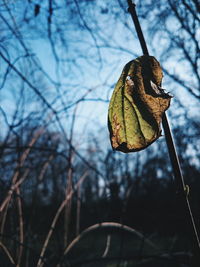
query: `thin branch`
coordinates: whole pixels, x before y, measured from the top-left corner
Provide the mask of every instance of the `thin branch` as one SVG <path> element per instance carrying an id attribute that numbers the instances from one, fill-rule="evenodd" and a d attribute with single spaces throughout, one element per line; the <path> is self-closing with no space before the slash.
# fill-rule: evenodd
<path id="1" fill-rule="evenodd" d="M 39 259 L 37 265 L 37 267 L 42 267 L 44 263 L 42 260 L 44 257 L 44 255 L 51 237 L 53 233 L 55 226 L 60 215 L 62 211 L 68 202 L 71 198 L 74 192 L 73 188 L 70 193 L 67 195 L 66 196 L 64 200 L 61 204 L 57 211 L 50 227 L 50 229 L 47 235 L 41 251 Z M 76 185 L 76 187 L 82 183 L 86 177 L 88 173 L 88 171 L 86 171 L 79 180 Z"/>
<path id="2" fill-rule="evenodd" d="M 45 98 L 41 93 L 35 86 L 31 84 L 29 80 L 27 80 L 27 78 L 12 64 L 1 52 L 0 50 L 0 55 L 5 62 L 16 72 L 19 76 L 39 97 L 42 101 L 53 113 L 54 114 L 56 114 L 56 112 Z"/>
<path id="3" fill-rule="evenodd" d="M 94 41 L 95 45 L 97 49 L 98 54 L 100 62 L 102 62 L 101 55 L 98 45 L 96 38 L 90 27 L 88 26 L 83 16 L 82 16 L 80 8 L 78 3 L 77 0 L 74 0 L 75 4 L 77 8 L 78 13 L 82 21 L 84 26 L 91 36 Z M 101 69 L 101 66 L 100 67 Z"/>
<path id="4" fill-rule="evenodd" d="M 10 197 L 11 197 L 14 191 L 17 191 L 17 188 L 21 185 L 28 175 L 30 171 L 30 169 L 26 169 L 23 175 L 16 183 L 12 185 L 8 192 L 8 193 L 7 197 L 4 200 L 2 204 L 3 208 L 0 211 L 1 213 L 6 204 L 10 201 Z"/>
<path id="5" fill-rule="evenodd" d="M 81 206 L 81 185 L 78 185 L 77 188 L 77 200 L 76 215 L 76 236 L 78 236 L 80 232 L 80 222 Z"/>
<path id="6" fill-rule="evenodd" d="M 6 220 L 9 203 L 12 197 L 13 192 L 13 188 L 12 188 L 15 184 L 19 176 L 21 167 L 22 167 L 29 153 L 31 148 L 37 140 L 39 137 L 44 131 L 44 130 L 42 127 L 41 129 L 37 131 L 32 139 L 29 144 L 29 148 L 26 149 L 20 158 L 18 166 L 16 171 L 13 176 L 12 180 L 12 184 L 7 194 L 7 196 L 3 202 L 0 207 L 0 213 L 2 218 L 1 221 L 1 227 L 0 231 L 1 235 L 3 233 Z M 21 182 L 26 178 L 27 172 L 24 173 L 26 174 L 22 178 L 20 182 Z"/>
<path id="7" fill-rule="evenodd" d="M 130 227 L 119 223 L 109 222 L 105 222 L 97 224 L 91 226 L 86 229 L 77 237 L 71 242 L 65 250 L 63 255 L 67 255 L 71 250 L 84 236 L 93 231 L 99 229 L 107 229 L 109 228 L 114 229 L 123 230 L 131 234 L 133 234 L 135 235 L 142 240 L 144 240 L 145 239 L 149 246 L 150 246 L 155 249 L 157 249 L 157 247 L 150 241 L 144 237 L 141 233 Z"/>
<path id="8" fill-rule="evenodd" d="M 54 156 L 55 155 L 51 154 L 50 155 L 48 159 L 43 166 L 38 176 L 38 182 L 41 182 L 48 167 L 51 161 L 53 160 Z"/>
<path id="9" fill-rule="evenodd" d="M 195 98 L 200 99 L 200 95 L 198 95 L 190 88 L 192 87 L 190 87 L 184 83 L 181 79 L 178 78 L 178 76 L 171 73 L 167 70 L 168 69 L 163 68 L 164 72 L 172 79 L 177 83 L 186 89 L 187 89 L 187 91 L 191 93 Z"/>
<path id="10" fill-rule="evenodd" d="M 179 160 L 176 150 L 171 131 L 166 114 L 164 113 L 162 120 L 162 124 L 164 129 L 166 142 L 168 149 L 170 159 L 173 170 L 174 179 L 176 184 L 176 187 L 177 191 L 183 196 L 184 203 L 183 201 L 184 206 L 186 203 L 186 212 L 188 216 L 188 218 L 191 223 L 191 225 L 193 232 L 194 237 L 196 241 L 195 244 L 198 250 L 199 253 L 200 249 L 200 241 L 193 215 L 191 209 L 188 197 L 188 193 L 186 191 L 186 187 L 185 183 L 184 178 L 181 171 Z M 132 3 L 132 0 L 127 0 L 127 2 L 129 6 L 129 10 L 131 14 L 134 23 L 138 36 L 142 50 L 145 55 L 149 55 L 145 40 L 143 34 L 137 15 L 135 7 L 135 4 Z"/>
<path id="11" fill-rule="evenodd" d="M 20 196 L 20 189 L 18 186 L 16 190 L 17 196 L 17 203 L 18 209 L 19 225 L 19 239 L 20 243 L 17 255 L 18 256 L 17 265 L 16 267 L 20 267 L 22 256 L 23 251 L 23 247 L 24 246 L 20 245 L 24 243 L 24 229 L 23 225 L 24 225 L 23 221 L 23 217 L 22 204 Z"/>
<path id="12" fill-rule="evenodd" d="M 11 263 L 15 265 L 15 262 L 12 256 L 11 255 L 11 254 L 4 244 L 0 241 L 0 247 L 3 249 L 5 253 L 8 257 Z"/>

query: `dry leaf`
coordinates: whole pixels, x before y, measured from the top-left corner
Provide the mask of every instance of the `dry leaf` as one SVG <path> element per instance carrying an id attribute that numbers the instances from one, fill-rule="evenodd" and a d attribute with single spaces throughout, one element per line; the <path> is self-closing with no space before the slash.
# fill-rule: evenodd
<path id="1" fill-rule="evenodd" d="M 171 96 L 162 89 L 161 85 L 163 74 L 159 62 L 154 57 L 145 55 L 135 59 L 135 60 L 129 62 L 124 68 L 115 88 L 110 102 L 108 114 L 108 124 L 111 142 L 113 149 L 122 151 L 126 153 L 141 150 L 145 148 L 157 139 L 161 134 L 160 124 L 162 119 L 163 114 L 170 104 Z"/>

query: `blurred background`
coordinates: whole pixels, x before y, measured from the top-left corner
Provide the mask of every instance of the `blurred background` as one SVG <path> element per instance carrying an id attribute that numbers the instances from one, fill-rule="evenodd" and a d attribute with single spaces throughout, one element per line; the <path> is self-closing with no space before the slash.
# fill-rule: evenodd
<path id="1" fill-rule="evenodd" d="M 144 151 L 128 154 L 112 151 L 107 126 L 108 104 L 115 85 L 125 64 L 142 54 L 131 17 L 127 10 L 127 2 L 122 0 L 68 0 L 64 1 L 48 0 L 26 0 L 22 1 L 2 0 L 0 4 L 0 103 L 0 256 L 3 266 L 61 266 L 65 249 L 84 229 L 96 223 L 113 222 L 126 225 L 137 230 L 146 238 L 157 245 L 161 253 L 182 253 L 179 262 L 175 256 L 177 266 L 193 266 L 194 245 L 190 226 L 186 218 L 184 208 L 178 200 L 164 135 Z M 190 188 L 190 200 L 197 225 L 200 225 L 200 105 L 200 75 L 199 71 L 200 59 L 200 31 L 199 2 L 195 0 L 149 0 L 141 1 L 135 1 L 138 14 L 150 54 L 156 57 L 160 63 L 164 72 L 163 87 L 174 96 L 170 108 L 167 112 L 175 141 L 184 177 Z M 117 265 L 108 265 L 104 262 L 97 266 L 136 266 L 130 259 Z M 66 266 L 95 266 L 82 263 L 77 251 L 74 257 L 81 262 Z"/>

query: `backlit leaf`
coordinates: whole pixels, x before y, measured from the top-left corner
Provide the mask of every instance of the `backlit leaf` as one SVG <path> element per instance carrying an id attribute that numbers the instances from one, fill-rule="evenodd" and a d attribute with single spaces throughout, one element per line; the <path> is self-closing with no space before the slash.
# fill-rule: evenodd
<path id="1" fill-rule="evenodd" d="M 163 75 L 159 62 L 153 57 L 144 55 L 135 59 L 135 60 L 129 62 L 124 68 L 115 88 L 110 102 L 108 114 L 108 125 L 110 133 L 111 144 L 113 149 L 122 151 L 126 153 L 141 150 L 145 148 L 157 139 L 161 134 L 160 124 L 162 119 L 162 115 L 169 106 L 171 97 L 169 94 L 165 93 L 164 89 L 161 88 L 161 84 Z"/>

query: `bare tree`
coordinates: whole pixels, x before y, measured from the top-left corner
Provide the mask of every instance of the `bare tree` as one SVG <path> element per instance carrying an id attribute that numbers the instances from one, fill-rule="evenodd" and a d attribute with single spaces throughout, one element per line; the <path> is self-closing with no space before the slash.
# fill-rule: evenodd
<path id="1" fill-rule="evenodd" d="M 132 222 L 129 212 L 133 200 L 138 201 L 145 195 L 152 201 L 149 205 L 154 201 L 154 189 L 161 192 L 170 192 L 171 171 L 163 138 L 140 154 L 125 155 L 111 151 L 107 128 L 107 107 L 111 93 L 124 65 L 135 57 L 141 54 L 138 41 L 127 10 L 126 1 L 75 0 L 59 1 L 52 0 L 44 1 L 5 1 L 0 4 L 0 61 L 1 65 L 0 84 L 1 104 L 0 111 L 1 117 L 0 154 L 1 158 L 0 199 L 0 247 L 9 262 L 18 266 L 43 266 L 46 262 L 60 263 L 66 245 L 84 228 L 90 224 L 110 219 L 122 222 Z M 137 6 L 151 52 L 160 61 L 166 75 L 165 83 L 175 96 L 175 100 L 171 108 L 170 115 L 184 171 L 195 186 L 199 185 L 193 176 L 199 174 L 199 137 L 198 119 L 194 114 L 199 108 L 198 103 L 200 92 L 198 26 L 199 28 L 199 5 L 196 0 L 158 1 L 151 1 L 146 2 L 136 1 Z"/>

